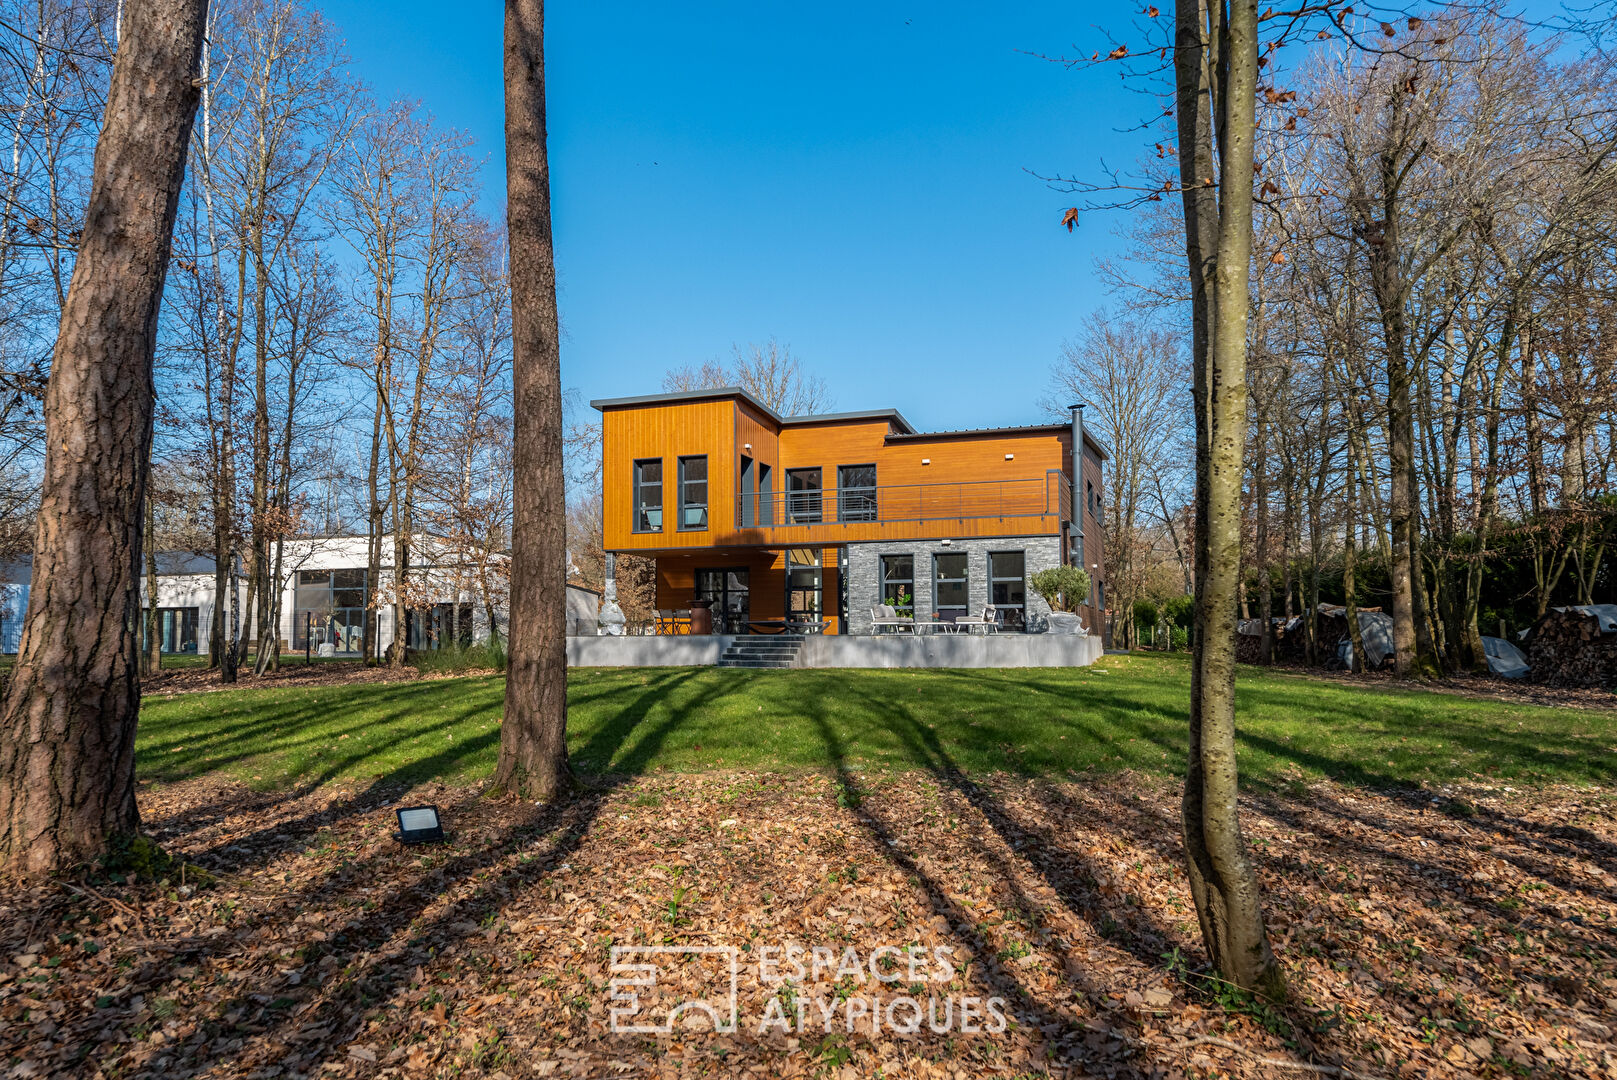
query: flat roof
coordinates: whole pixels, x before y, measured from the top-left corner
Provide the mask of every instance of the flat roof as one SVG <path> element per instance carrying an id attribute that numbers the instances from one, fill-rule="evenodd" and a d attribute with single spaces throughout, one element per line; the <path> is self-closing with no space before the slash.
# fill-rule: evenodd
<path id="1" fill-rule="evenodd" d="M 1070 424 L 1062 421 L 1042 424 L 928 432 L 911 432 L 887 437 L 889 441 L 901 440 L 905 441 L 944 438 L 1025 434 L 1062 434 L 1070 431 Z M 1087 425 L 1084 429 L 1084 440 L 1101 458 L 1109 460 L 1109 451 L 1094 436 Z"/>
<path id="2" fill-rule="evenodd" d="M 742 400 L 781 425 L 796 425 L 882 419 L 896 423 L 907 434 L 913 434 L 915 429 L 896 408 L 802 415 L 783 417 L 741 387 L 723 387 L 616 398 L 591 400 L 590 406 L 602 411 L 611 408 L 733 398 Z"/>

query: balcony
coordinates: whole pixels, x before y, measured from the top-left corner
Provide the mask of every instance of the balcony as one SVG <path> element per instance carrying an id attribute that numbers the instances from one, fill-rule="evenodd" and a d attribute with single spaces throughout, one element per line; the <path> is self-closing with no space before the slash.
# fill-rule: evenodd
<path id="1" fill-rule="evenodd" d="M 1051 469 L 1045 476 L 1003 480 L 944 482 L 743 494 L 738 500 L 736 521 L 743 532 L 757 530 L 770 539 L 788 541 L 872 539 L 909 534 L 913 531 L 887 528 L 906 524 L 971 522 L 986 519 L 1049 519 L 1024 523 L 1030 532 L 1056 532 L 1061 521 L 1071 520 L 1071 484 L 1062 472 Z"/>

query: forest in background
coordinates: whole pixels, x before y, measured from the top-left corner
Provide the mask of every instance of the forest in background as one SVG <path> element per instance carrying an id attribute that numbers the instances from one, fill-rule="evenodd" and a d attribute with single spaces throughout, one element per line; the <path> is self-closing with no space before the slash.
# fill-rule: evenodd
<path id="1" fill-rule="evenodd" d="M 1363 29 L 1380 48 L 1321 47 L 1283 71 L 1278 49 L 1259 114 L 1244 525 L 1243 615 L 1286 617 L 1322 601 L 1392 608 L 1395 581 L 1408 579 L 1419 646 L 1435 665 L 1477 667 L 1477 634 L 1519 632 L 1555 604 L 1613 601 L 1613 584 L 1617 243 L 1612 56 L 1597 42 L 1468 7 Z M 476 148 L 418 104 L 377 101 L 349 75 L 338 31 L 309 6 L 271 0 L 213 4 L 204 61 L 206 82 L 181 203 L 159 347 L 152 528 L 157 548 L 244 555 L 242 571 L 254 596 L 279 597 L 276 539 L 341 532 L 371 535 L 371 569 L 396 557 L 407 571 L 388 603 L 410 604 L 409 537 L 425 530 L 489 551 L 505 547 L 510 523 L 510 313 L 502 224 L 480 211 Z M 1111 449 L 1105 517 L 1115 644 L 1159 640 L 1158 622 L 1187 622 L 1194 534 L 1182 226 L 1160 186 L 1176 160 L 1169 140 L 1108 184 L 1076 186 L 1125 238 L 1129 256 L 1097 265 L 1114 294 L 1108 309 L 1082 315 L 1030 414 L 1088 400 L 1088 422 Z M 117 30 L 116 3 L 6 0 L 0 25 L 0 103 L 9 126 L 0 232 L 0 544 L 6 557 L 26 554 L 31 538 L 48 361 L 69 277 Z M 738 383 L 794 413 L 828 407 L 827 387 L 784 346 L 770 341 L 700 367 L 669 371 L 665 390 Z M 569 435 L 570 545 L 580 577 L 600 579 L 597 435 L 587 406 L 573 400 Z M 214 625 L 212 638 L 273 645 L 274 599 L 253 626 Z M 649 606 L 649 575 L 629 564 L 620 576 L 628 606 Z M 1163 69 L 1147 59 L 1130 70 L 1149 94 Z"/>

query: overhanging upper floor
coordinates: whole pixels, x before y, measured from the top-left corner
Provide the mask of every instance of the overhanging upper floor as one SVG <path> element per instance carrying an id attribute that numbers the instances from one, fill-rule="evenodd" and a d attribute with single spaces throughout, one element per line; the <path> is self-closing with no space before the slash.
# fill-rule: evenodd
<path id="1" fill-rule="evenodd" d="M 603 540 L 607 551 L 646 552 L 721 546 L 790 546 L 958 536 L 1061 535 L 1073 525 L 1075 508 L 1088 532 L 1098 537 L 1105 449 L 1085 431 L 1079 508 L 1073 505 L 1072 427 L 1062 424 L 920 433 L 895 409 L 782 418 L 739 387 L 591 402 L 602 414 Z"/>

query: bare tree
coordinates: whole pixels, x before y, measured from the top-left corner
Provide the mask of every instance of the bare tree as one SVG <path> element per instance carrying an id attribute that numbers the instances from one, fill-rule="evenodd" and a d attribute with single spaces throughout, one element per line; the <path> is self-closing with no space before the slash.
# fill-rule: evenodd
<path id="1" fill-rule="evenodd" d="M 191 128 L 199 99 L 198 73 L 206 0 L 151 0 L 127 12 L 96 155 L 88 211 L 59 328 L 45 410 L 48 437 L 28 617 L 0 722 L 0 863 L 10 875 L 43 875 L 105 853 L 116 837 L 134 835 L 140 823 L 134 796 L 134 735 L 140 697 L 135 623 L 154 400 L 152 372 L 159 312 Z"/>
<path id="2" fill-rule="evenodd" d="M 789 347 L 772 338 L 764 343 L 733 347 L 732 363 L 726 365 L 713 360 L 695 368 L 687 366 L 670 371 L 663 380 L 663 388 L 670 392 L 712 389 L 734 386 L 740 387 L 781 416 L 809 415 L 829 411 L 834 405 L 824 378 L 805 372 L 799 359 L 792 354 Z"/>
<path id="3" fill-rule="evenodd" d="M 1045 398 L 1045 410 L 1057 417 L 1071 401 L 1085 401 L 1091 406 L 1090 423 L 1110 448 L 1108 499 L 1104 506 L 1108 592 L 1123 615 L 1113 623 L 1114 642 L 1125 648 L 1135 643 L 1137 630 L 1133 625 L 1134 603 L 1140 598 L 1152 568 L 1139 557 L 1153 550 L 1146 523 L 1149 486 L 1171 468 L 1182 418 L 1183 358 L 1175 336 L 1135 318 L 1115 319 L 1102 310 L 1090 315 L 1079 341 L 1067 344 L 1052 374 L 1052 393 Z"/>

